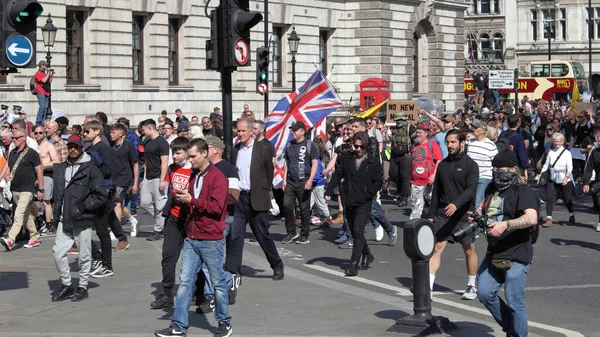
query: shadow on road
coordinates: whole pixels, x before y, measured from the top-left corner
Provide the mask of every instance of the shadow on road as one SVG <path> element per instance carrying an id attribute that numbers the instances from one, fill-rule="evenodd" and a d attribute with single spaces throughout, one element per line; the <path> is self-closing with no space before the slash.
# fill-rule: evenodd
<path id="1" fill-rule="evenodd" d="M 600 244 L 589 242 L 577 240 L 573 240 L 556 238 L 553 238 L 549 241 L 556 245 L 563 246 L 568 246 L 573 245 L 600 251 Z"/>
<path id="2" fill-rule="evenodd" d="M 345 270 L 346 268 L 349 264 L 349 260 L 347 259 L 342 259 L 331 257 L 319 257 L 310 260 L 305 264 L 316 264 L 316 262 L 321 262 L 327 265 L 337 267 L 342 270 Z"/>
<path id="3" fill-rule="evenodd" d="M 462 322 L 452 322 L 447 326 L 448 330 L 446 330 L 446 336 L 467 337 L 495 337 L 493 329 L 485 325 L 477 323 L 460 321 Z M 395 324 L 395 321 L 410 315 L 409 313 L 399 310 L 386 310 L 375 313 L 376 317 L 384 319 L 393 320 L 394 324 L 386 331 L 391 332 L 400 333 L 404 335 L 420 336 L 439 335 L 431 332 L 428 328 L 408 327 L 400 326 Z"/>
<path id="4" fill-rule="evenodd" d="M 29 287 L 29 277 L 27 272 L 12 272 L 0 272 L 0 291 L 9 290 L 21 289 L 25 289 Z"/>

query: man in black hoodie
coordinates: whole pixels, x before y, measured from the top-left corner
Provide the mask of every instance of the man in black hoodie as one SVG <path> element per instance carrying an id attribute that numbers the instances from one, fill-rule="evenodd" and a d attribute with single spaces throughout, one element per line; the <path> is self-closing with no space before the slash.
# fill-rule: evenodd
<path id="1" fill-rule="evenodd" d="M 432 200 L 430 210 L 430 217 L 434 223 L 436 244 L 434 253 L 429 262 L 430 270 L 430 286 L 432 290 L 436 273 L 440 266 L 442 253 L 448 241 L 452 241 L 452 231 L 467 224 L 467 213 L 471 210 L 476 192 L 479 174 L 478 164 L 464 152 L 465 136 L 455 129 L 447 132 L 445 139 L 448 150 L 448 156 L 439 164 L 433 188 Z M 476 287 L 476 280 L 478 261 L 474 246 L 475 238 L 474 232 L 459 240 L 465 253 L 467 267 L 467 273 L 469 278 L 467 287 L 461 299 L 469 300 L 477 298 Z"/>
<path id="2" fill-rule="evenodd" d="M 54 185 L 53 193 L 54 199 L 53 212 L 56 231 L 55 243 L 53 249 L 53 256 L 61 279 L 62 287 L 54 293 L 51 299 L 55 302 L 70 298 L 74 302 L 83 300 L 88 297 L 87 287 L 90 274 L 92 258 L 91 247 L 91 238 L 94 221 L 98 216 L 99 209 L 103 207 L 108 197 L 108 192 L 105 186 L 102 173 L 87 153 L 83 152 L 83 139 L 77 135 L 73 135 L 68 138 L 67 144 L 69 155 L 67 161 L 54 165 L 53 175 Z M 71 273 L 67 253 L 72 246 L 75 241 L 79 249 L 78 263 L 80 270 L 80 276 L 78 288 L 76 293 L 71 285 Z"/>

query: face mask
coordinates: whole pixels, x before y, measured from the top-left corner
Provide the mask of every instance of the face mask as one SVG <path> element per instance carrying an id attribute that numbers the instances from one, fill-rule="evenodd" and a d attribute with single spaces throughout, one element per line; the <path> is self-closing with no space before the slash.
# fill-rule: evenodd
<path id="1" fill-rule="evenodd" d="M 501 192 L 507 189 L 511 186 L 517 184 L 518 180 L 518 173 L 510 171 L 504 171 L 494 168 L 493 173 L 493 180 L 494 184 L 498 189 Z"/>
<path id="2" fill-rule="evenodd" d="M 185 165 L 186 161 L 185 159 L 179 162 L 176 162 L 176 163 L 178 166 L 183 167 Z"/>

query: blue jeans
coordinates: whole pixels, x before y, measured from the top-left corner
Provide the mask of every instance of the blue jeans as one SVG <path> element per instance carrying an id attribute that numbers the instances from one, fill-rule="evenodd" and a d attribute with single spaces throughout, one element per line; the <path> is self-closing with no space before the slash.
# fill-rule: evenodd
<path id="1" fill-rule="evenodd" d="M 215 297 L 214 292 L 214 287 L 211 281 L 209 274 L 209 270 L 207 264 L 204 264 L 201 269 L 205 276 L 205 282 L 203 290 L 204 291 L 204 295 L 209 297 L 213 301 Z M 227 286 L 232 285 L 232 273 L 228 272 L 229 271 L 224 271 Z M 226 228 L 223 233 L 226 238 L 230 232 Z"/>
<path id="2" fill-rule="evenodd" d="M 385 216 L 383 213 L 381 205 L 374 199 L 373 200 L 371 208 L 370 218 L 373 224 L 374 228 L 378 228 L 380 224 L 384 229 L 387 233 L 393 233 L 393 226 Z"/>
<path id="3" fill-rule="evenodd" d="M 477 208 L 479 205 L 483 200 L 485 195 L 485 191 L 487 187 L 491 182 L 491 179 L 479 178 L 475 198 L 475 207 Z"/>
<path id="4" fill-rule="evenodd" d="M 231 317 L 228 313 L 228 286 L 223 268 L 224 246 L 225 239 L 217 240 L 195 240 L 190 238 L 186 238 L 183 246 L 180 279 L 180 285 L 177 292 L 175 308 L 171 323 L 179 328 L 187 334 L 189 311 L 191 303 L 194 286 L 198 273 L 203 265 L 207 266 L 210 279 L 215 288 L 215 319 L 219 322 L 225 322 L 231 326 Z"/>
<path id="5" fill-rule="evenodd" d="M 482 263 L 478 271 L 478 276 L 477 293 L 480 301 L 490 312 L 497 322 L 509 336 L 516 337 L 525 337 L 528 333 L 528 323 L 527 312 L 524 301 L 525 293 L 524 295 L 527 274 L 531 264 L 523 264 L 513 261 L 511 269 L 505 270 L 500 270 L 493 268 L 490 264 L 490 260 L 486 257 Z M 500 298 L 497 294 L 504 282 L 505 286 L 505 292 L 506 302 Z"/>
<path id="6" fill-rule="evenodd" d="M 36 125 L 42 125 L 44 120 L 46 119 L 50 96 L 47 96 L 43 94 L 37 94 L 38 104 L 39 102 L 39 107 L 36 118 Z"/>

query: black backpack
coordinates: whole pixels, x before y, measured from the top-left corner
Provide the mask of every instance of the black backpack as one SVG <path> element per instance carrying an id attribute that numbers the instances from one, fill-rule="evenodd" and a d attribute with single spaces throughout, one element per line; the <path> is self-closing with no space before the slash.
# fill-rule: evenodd
<path id="1" fill-rule="evenodd" d="M 512 152 L 513 150 L 510 145 L 510 138 L 509 138 L 505 136 L 501 136 L 496 142 L 496 146 L 498 151 L 498 153 L 506 151 L 510 151 Z"/>

